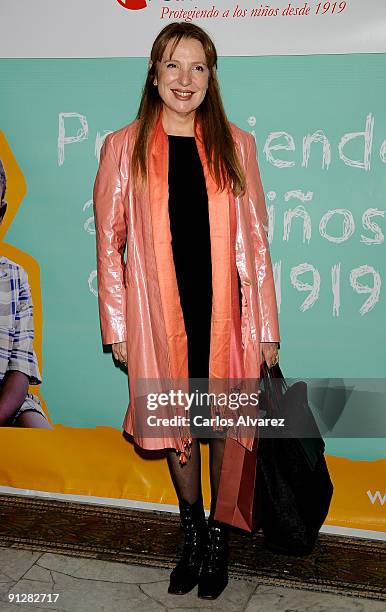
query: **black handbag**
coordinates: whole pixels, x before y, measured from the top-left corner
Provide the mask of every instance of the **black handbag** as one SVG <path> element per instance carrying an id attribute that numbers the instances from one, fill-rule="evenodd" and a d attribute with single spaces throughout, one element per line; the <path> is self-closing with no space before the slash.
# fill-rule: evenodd
<path id="1" fill-rule="evenodd" d="M 260 402 L 268 417 L 275 418 L 286 418 L 286 437 L 269 437 L 261 436 L 258 443 L 256 481 L 256 494 L 261 513 L 261 526 L 263 531 L 265 547 L 274 552 L 292 555 L 306 555 L 311 553 L 316 543 L 319 531 L 327 515 L 333 492 L 333 488 L 324 455 L 325 445 L 307 401 L 307 386 L 302 380 L 288 387 L 278 364 L 269 370 L 265 362 L 262 367 Z M 307 432 L 307 438 L 296 435 L 299 430 L 296 426 L 301 422 Z M 295 431 L 295 436 L 290 434 L 291 430 Z"/>

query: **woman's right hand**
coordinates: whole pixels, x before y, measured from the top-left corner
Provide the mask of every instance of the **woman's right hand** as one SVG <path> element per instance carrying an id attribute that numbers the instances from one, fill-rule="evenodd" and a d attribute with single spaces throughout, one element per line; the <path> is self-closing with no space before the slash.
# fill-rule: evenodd
<path id="1" fill-rule="evenodd" d="M 120 363 L 125 366 L 127 366 L 127 345 L 126 341 L 122 341 L 124 342 L 120 342 L 112 344 L 112 352 L 115 359 L 116 360 Z"/>

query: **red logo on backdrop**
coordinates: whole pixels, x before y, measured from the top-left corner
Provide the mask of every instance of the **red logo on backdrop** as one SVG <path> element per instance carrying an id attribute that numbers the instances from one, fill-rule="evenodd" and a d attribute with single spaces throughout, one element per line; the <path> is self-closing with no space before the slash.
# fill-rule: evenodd
<path id="1" fill-rule="evenodd" d="M 117 0 L 117 1 L 120 5 L 126 9 L 133 10 L 139 10 L 145 8 L 146 8 L 147 4 L 146 0 Z"/>

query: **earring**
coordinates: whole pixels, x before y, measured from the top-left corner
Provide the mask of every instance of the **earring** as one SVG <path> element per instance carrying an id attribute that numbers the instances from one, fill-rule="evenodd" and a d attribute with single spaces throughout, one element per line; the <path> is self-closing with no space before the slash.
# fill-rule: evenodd
<path id="1" fill-rule="evenodd" d="M 158 79 L 154 79 L 153 84 L 155 86 L 157 86 L 158 85 L 157 80 Z"/>

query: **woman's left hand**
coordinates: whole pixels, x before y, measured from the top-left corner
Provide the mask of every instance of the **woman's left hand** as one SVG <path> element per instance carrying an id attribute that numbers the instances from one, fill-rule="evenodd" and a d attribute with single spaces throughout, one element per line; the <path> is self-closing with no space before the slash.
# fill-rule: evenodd
<path id="1" fill-rule="evenodd" d="M 277 364 L 279 359 L 278 356 L 278 342 L 261 342 L 260 347 L 262 362 L 264 359 L 269 368 Z"/>

